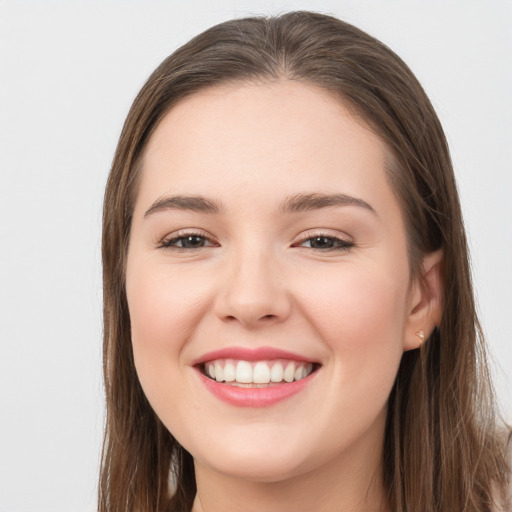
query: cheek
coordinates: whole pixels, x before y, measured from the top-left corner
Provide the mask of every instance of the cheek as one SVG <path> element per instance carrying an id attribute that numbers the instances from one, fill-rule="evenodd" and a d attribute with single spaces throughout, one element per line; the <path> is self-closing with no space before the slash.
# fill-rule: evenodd
<path id="1" fill-rule="evenodd" d="M 179 350 L 194 328 L 194 320 L 204 307 L 205 297 L 205 289 L 196 283 L 192 282 L 181 274 L 175 272 L 170 274 L 163 263 L 134 269 L 127 268 L 127 293 L 134 350 L 141 351 L 160 351 Z"/>
<path id="2" fill-rule="evenodd" d="M 324 369 L 327 381 L 332 384 L 324 389 L 322 404 L 317 407 L 318 423 L 322 427 L 320 438 L 331 440 L 323 444 L 326 457 L 333 448 L 333 443 L 345 446 L 374 425 L 378 417 L 384 422 L 386 405 L 396 376 L 403 351 L 402 344 L 405 322 L 407 280 L 403 276 L 370 271 L 368 267 L 364 268 L 351 267 L 338 275 L 338 279 L 317 279 L 314 285 L 310 284 L 308 294 L 303 295 L 303 311 L 310 310 L 308 320 L 320 335 L 331 354 Z"/>
<path id="3" fill-rule="evenodd" d="M 384 273 L 382 269 L 369 266 L 348 265 L 335 276 L 330 273 L 319 277 L 308 285 L 308 293 L 302 297 L 304 311 L 309 311 L 309 321 L 319 333 L 332 353 L 333 371 L 338 372 L 344 380 L 354 383 L 372 375 L 371 382 L 382 379 L 387 382 L 394 380 L 396 369 L 403 351 L 402 347 L 406 316 L 406 301 L 408 286 L 408 276 L 403 272 L 394 272 L 390 269 Z"/>
<path id="4" fill-rule="evenodd" d="M 144 392 L 152 406 L 159 416 L 165 416 L 167 409 L 185 393 L 183 381 L 180 377 L 184 366 L 181 356 L 197 324 L 197 318 L 204 312 L 205 290 L 179 273 L 175 273 L 171 276 L 165 264 L 150 262 L 140 265 L 133 265 L 129 263 L 127 269 L 127 280 L 126 285 L 131 327 L 131 336 L 136 370 Z"/>

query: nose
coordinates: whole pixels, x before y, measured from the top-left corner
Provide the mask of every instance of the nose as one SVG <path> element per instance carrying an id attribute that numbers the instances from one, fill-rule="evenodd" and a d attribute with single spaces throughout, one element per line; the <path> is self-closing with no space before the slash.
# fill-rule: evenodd
<path id="1" fill-rule="evenodd" d="M 226 263 L 226 273 L 222 275 L 221 289 L 216 298 L 214 309 L 217 316 L 224 322 L 237 322 L 248 329 L 254 329 L 283 322 L 289 317 L 291 309 L 291 302 L 284 277 L 276 263 L 268 254 L 252 252 L 236 258 Z"/>

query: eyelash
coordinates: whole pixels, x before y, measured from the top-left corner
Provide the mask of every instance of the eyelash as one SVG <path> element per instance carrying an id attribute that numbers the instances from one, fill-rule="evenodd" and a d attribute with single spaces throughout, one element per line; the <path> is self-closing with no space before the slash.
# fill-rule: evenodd
<path id="1" fill-rule="evenodd" d="M 181 247 L 175 244 L 181 242 L 182 244 L 185 239 L 195 237 L 200 238 L 204 243 L 209 242 L 214 247 L 218 247 L 218 244 L 214 242 L 208 237 L 203 234 L 195 232 L 178 232 L 176 235 L 169 239 L 164 239 L 159 242 L 158 248 L 164 249 L 168 249 L 179 252 L 184 252 L 193 251 L 204 248 L 205 244 L 198 247 Z M 348 251 L 356 245 L 351 241 L 334 236 L 320 233 L 309 235 L 298 242 L 293 244 L 292 247 L 304 247 L 303 243 L 310 242 L 315 239 L 322 239 L 330 241 L 333 245 L 333 247 L 321 248 L 309 247 L 311 250 L 319 252 L 342 251 Z"/>
<path id="2" fill-rule="evenodd" d="M 184 239 L 195 237 L 202 239 L 204 243 L 205 242 L 210 242 L 214 246 L 219 246 L 208 237 L 201 233 L 193 232 L 179 232 L 175 234 L 177 235 L 169 239 L 164 239 L 159 242 L 158 248 L 174 250 L 174 251 L 181 252 L 193 251 L 198 249 L 202 249 L 204 245 L 194 248 L 188 247 L 182 247 L 175 245 L 177 243 L 181 241 L 183 243 Z"/>
<path id="3" fill-rule="evenodd" d="M 352 241 L 344 239 L 331 235 L 319 233 L 316 233 L 312 235 L 310 234 L 297 243 L 292 246 L 304 247 L 303 243 L 310 242 L 315 239 L 317 240 L 321 239 L 330 241 L 333 245 L 333 247 L 321 248 L 315 248 L 310 246 L 309 248 L 315 251 L 319 252 L 342 251 L 348 251 L 356 245 Z"/>

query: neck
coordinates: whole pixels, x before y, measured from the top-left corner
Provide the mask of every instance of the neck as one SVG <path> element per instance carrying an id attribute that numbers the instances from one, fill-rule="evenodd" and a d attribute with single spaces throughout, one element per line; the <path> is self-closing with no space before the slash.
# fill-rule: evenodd
<path id="1" fill-rule="evenodd" d="M 318 512 L 388 512 L 382 475 L 382 446 L 367 446 L 363 442 L 363 446 L 351 448 L 350 452 L 318 467 L 292 477 L 273 482 L 254 481 L 220 473 L 209 467 L 196 462 L 195 467 L 197 487 L 197 493 L 192 512 L 258 512 L 262 510 L 269 512 L 281 512 L 285 511 L 304 512 L 314 510 Z"/>

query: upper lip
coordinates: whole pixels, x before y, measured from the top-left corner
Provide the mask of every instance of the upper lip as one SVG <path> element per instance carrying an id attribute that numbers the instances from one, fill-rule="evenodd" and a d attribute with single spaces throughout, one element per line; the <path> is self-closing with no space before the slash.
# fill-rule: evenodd
<path id="1" fill-rule="evenodd" d="M 231 359 L 249 361 L 258 361 L 278 359 L 287 359 L 295 361 L 317 363 L 314 359 L 295 353 L 271 347 L 259 347 L 255 348 L 239 347 L 227 347 L 203 354 L 192 362 L 192 366 L 203 364 L 209 361 L 220 359 Z"/>

